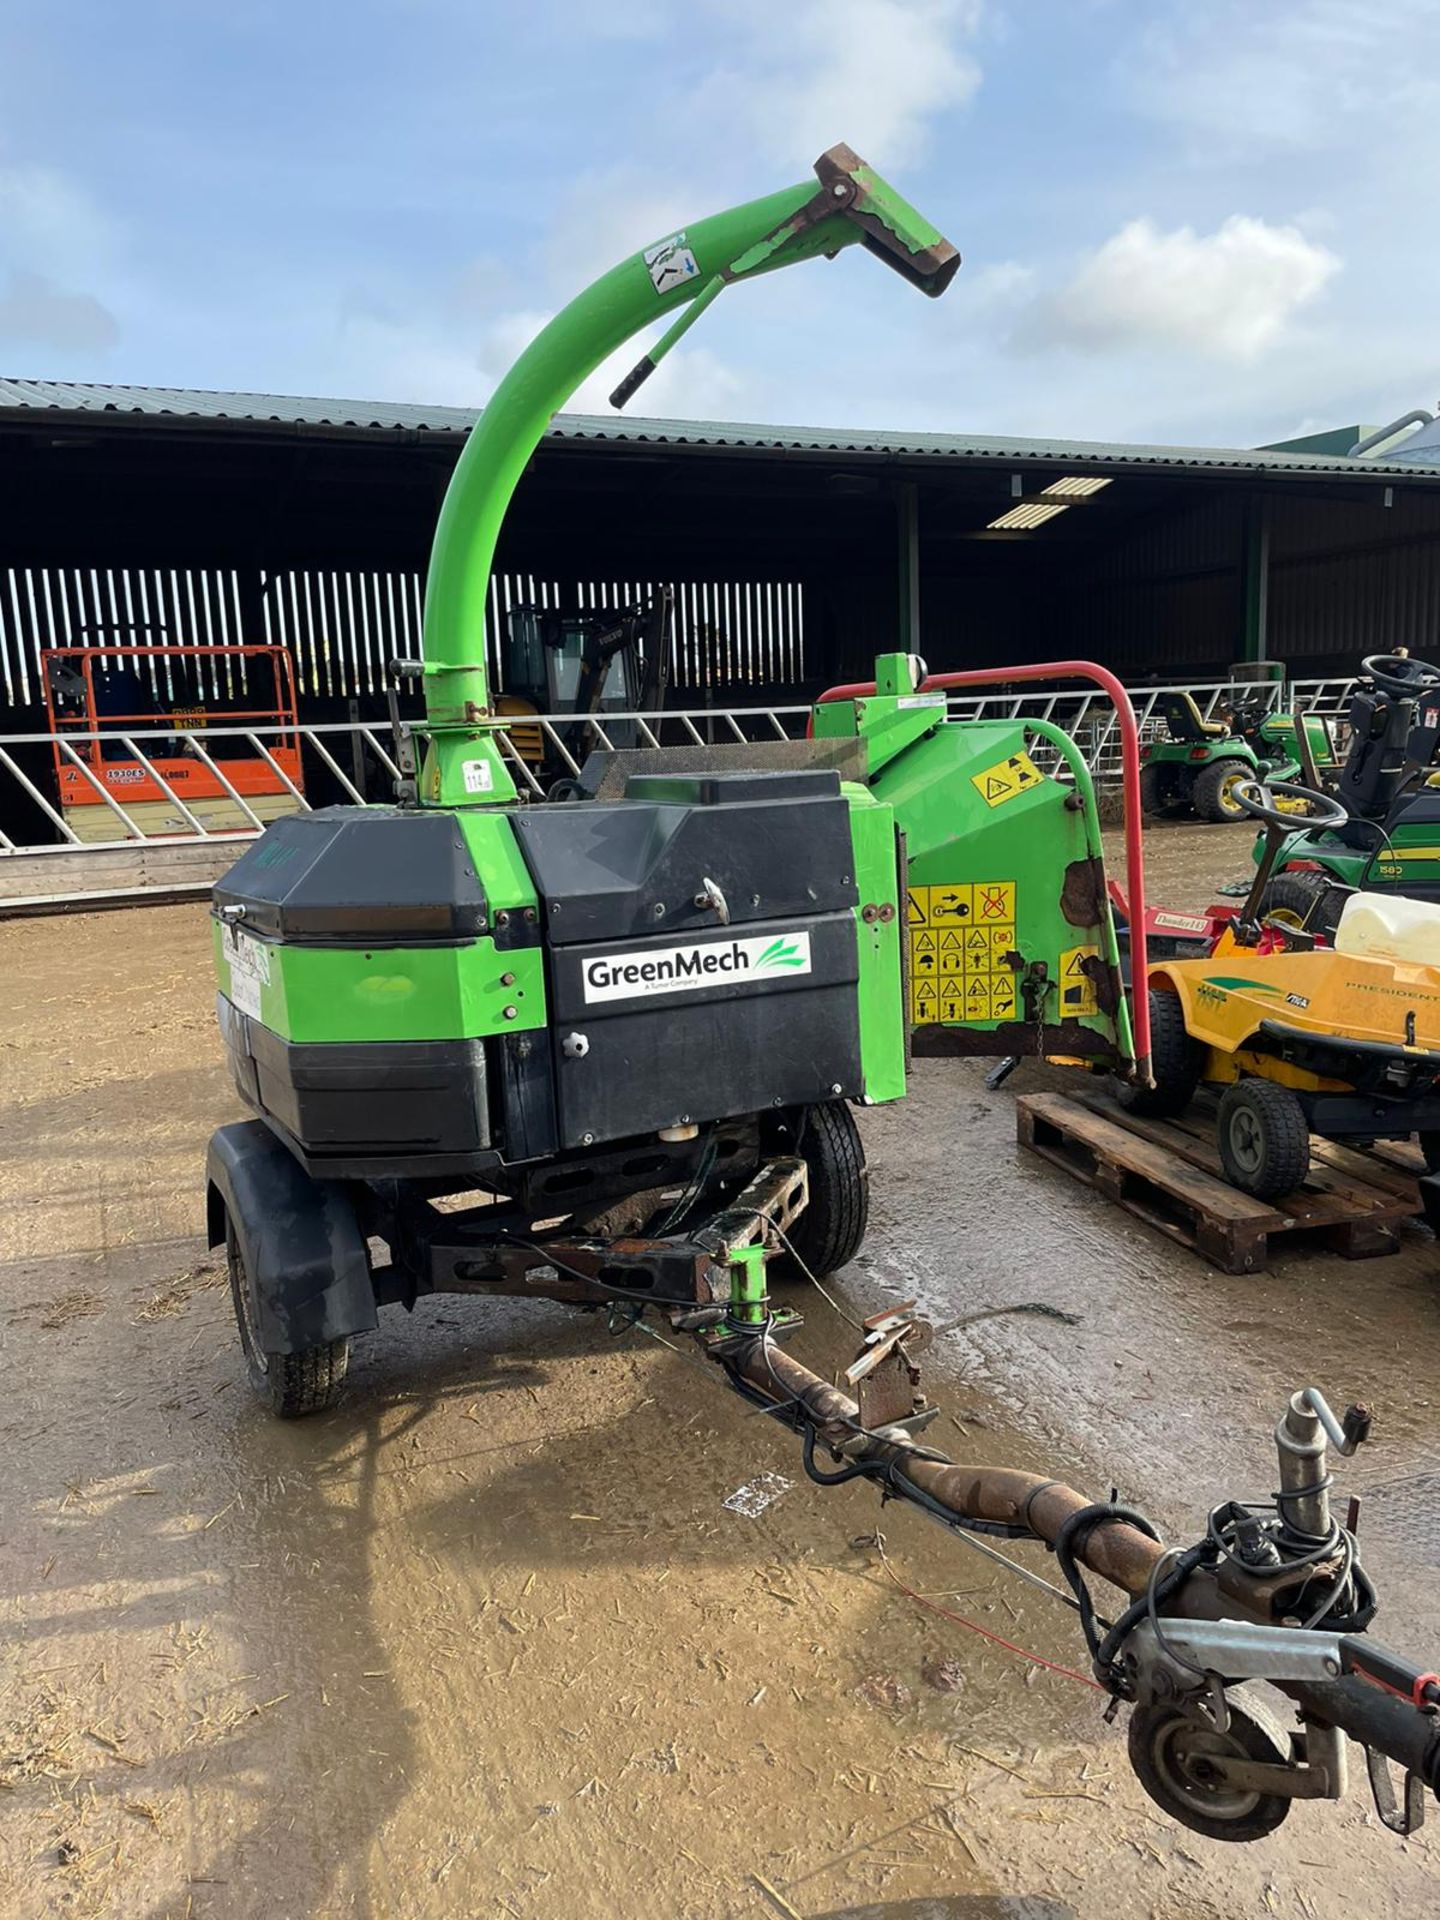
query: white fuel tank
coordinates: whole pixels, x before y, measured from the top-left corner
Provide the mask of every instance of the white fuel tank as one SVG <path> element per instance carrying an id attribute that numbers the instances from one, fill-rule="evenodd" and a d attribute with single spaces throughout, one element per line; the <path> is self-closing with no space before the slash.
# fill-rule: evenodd
<path id="1" fill-rule="evenodd" d="M 1440 906 L 1396 895 L 1361 892 L 1349 898 L 1343 910 L 1335 938 L 1335 949 L 1348 955 L 1440 967 Z"/>

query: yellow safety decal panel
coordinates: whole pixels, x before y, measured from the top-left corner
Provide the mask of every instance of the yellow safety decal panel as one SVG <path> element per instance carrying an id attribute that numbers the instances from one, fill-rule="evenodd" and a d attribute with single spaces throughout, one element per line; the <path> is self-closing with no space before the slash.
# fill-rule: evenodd
<path id="1" fill-rule="evenodd" d="M 1015 974 L 1006 964 L 1006 956 L 1015 950 L 1016 882 L 1005 881 L 912 887 L 907 902 L 910 975 L 910 1019 L 912 1024 L 1007 1021 L 1017 1018 Z"/>
<path id="2" fill-rule="evenodd" d="M 1085 972 L 1084 963 L 1088 958 L 1099 956 L 1099 947 L 1092 945 L 1075 947 L 1062 952 L 1060 963 L 1060 1002 L 1062 1018 L 1093 1016 L 1099 1011 L 1095 981 Z"/>
<path id="3" fill-rule="evenodd" d="M 970 777 L 978 792 L 990 807 L 998 807 L 1039 783 L 1043 777 L 1027 753 L 1022 751 Z"/>

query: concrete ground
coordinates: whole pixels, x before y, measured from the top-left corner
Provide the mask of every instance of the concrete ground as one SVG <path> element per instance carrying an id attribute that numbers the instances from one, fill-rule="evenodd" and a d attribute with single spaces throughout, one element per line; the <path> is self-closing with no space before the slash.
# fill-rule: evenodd
<path id="1" fill-rule="evenodd" d="M 1051 1661 L 1084 1666 L 1072 1615 L 910 1511 L 804 1481 L 793 1440 L 733 1399 L 688 1355 L 551 1306 L 432 1301 L 358 1345 L 346 1399 L 333 1415 L 285 1426 L 260 1414 L 244 1382 L 221 1273 L 201 1241 L 202 1150 L 210 1129 L 237 1114 L 215 1039 L 205 911 L 188 906 L 0 925 L 0 1458 L 0 1914 L 222 1920 L 490 1915 L 706 1920 L 797 1914 L 808 1920 L 1192 1920 L 1198 1916 L 1424 1915 L 1440 1906 L 1440 1865 L 1427 1832 L 1405 1843 L 1379 1829 L 1360 1776 L 1342 1807 L 1301 1805 L 1268 1842 L 1229 1848 L 1174 1828 L 1142 1796 L 1094 1692 L 922 1609 L 896 1582 Z M 1374 1445 L 1342 1473 L 1342 1491 L 1375 1487 L 1362 1536 L 1386 1600 L 1378 1632 L 1421 1658 L 1440 1656 L 1440 1423 L 1433 1379 L 1440 1255 L 1418 1227 L 1393 1257 L 1362 1263 L 1290 1253 L 1257 1277 L 1225 1277 L 1015 1146 L 1012 1093 L 1047 1077 L 1030 1066 L 992 1095 L 975 1065 L 923 1062 L 906 1103 L 862 1116 L 875 1196 L 868 1246 L 834 1289 L 851 1310 L 917 1294 L 938 1322 L 1037 1303 L 1075 1317 L 1001 1311 L 941 1336 L 927 1382 L 946 1410 L 935 1437 L 958 1457 L 1019 1463 L 1142 1506 L 1174 1538 L 1190 1539 L 1212 1502 L 1272 1487 L 1271 1428 L 1289 1390 L 1308 1380 L 1377 1408 Z M 1245 861 L 1244 831 L 1186 826 L 1152 833 L 1154 896 L 1192 909 Z M 800 1347 L 825 1368 L 842 1358 L 851 1331 L 813 1297 Z M 723 1503 L 764 1472 L 789 1483 L 753 1518 Z"/>

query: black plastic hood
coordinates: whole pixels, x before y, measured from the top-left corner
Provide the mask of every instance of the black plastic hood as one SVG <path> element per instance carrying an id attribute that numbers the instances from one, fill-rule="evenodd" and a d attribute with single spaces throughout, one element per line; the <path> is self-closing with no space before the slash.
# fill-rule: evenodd
<path id="1" fill-rule="evenodd" d="M 280 818 L 214 886 L 213 907 L 255 934 L 293 944 L 333 946 L 448 944 L 472 939 L 488 928 L 487 900 L 454 814 L 443 810 L 338 807 Z"/>

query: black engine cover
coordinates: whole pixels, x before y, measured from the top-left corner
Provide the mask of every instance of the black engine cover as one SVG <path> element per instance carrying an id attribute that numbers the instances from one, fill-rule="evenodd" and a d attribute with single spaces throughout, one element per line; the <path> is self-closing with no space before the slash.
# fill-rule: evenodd
<path id="1" fill-rule="evenodd" d="M 544 906 L 561 1141 L 567 1147 L 861 1092 L 854 881 L 848 809 L 834 771 L 632 777 L 622 802 L 534 808 L 516 815 L 517 835 Z"/>

